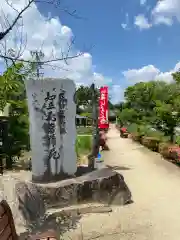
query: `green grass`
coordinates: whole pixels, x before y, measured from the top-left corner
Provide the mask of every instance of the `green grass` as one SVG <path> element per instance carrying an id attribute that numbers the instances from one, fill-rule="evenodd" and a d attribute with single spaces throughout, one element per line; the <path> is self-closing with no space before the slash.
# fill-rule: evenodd
<path id="1" fill-rule="evenodd" d="M 78 135 L 80 136 L 77 136 L 76 143 L 75 148 L 76 146 L 76 150 L 77 156 L 88 154 L 91 150 L 92 144 L 92 136 L 90 135 L 82 136 Z"/>
<path id="2" fill-rule="evenodd" d="M 77 128 L 77 135 L 92 135 L 92 127 L 90 126 L 86 127 L 82 126 L 78 127 Z"/>

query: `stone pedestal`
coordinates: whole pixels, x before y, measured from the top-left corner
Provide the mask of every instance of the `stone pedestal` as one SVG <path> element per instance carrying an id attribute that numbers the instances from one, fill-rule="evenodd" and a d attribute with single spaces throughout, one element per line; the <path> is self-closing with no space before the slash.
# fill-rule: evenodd
<path id="1" fill-rule="evenodd" d="M 50 79 L 38 80 L 30 79 L 25 82 L 28 101 L 29 116 L 30 124 L 30 136 L 32 155 L 32 179 L 36 182 L 49 182 L 62 179 L 68 176 L 72 176 L 76 171 L 76 155 L 75 151 L 76 131 L 75 121 L 76 111 L 76 106 L 74 101 L 75 85 L 72 80 L 65 79 Z"/>
<path id="2" fill-rule="evenodd" d="M 17 173 L 6 174 L 1 177 L 0 182 L 1 191 L 0 194 L 1 199 L 5 199 L 9 204 L 13 213 L 17 232 L 22 234 L 22 239 L 26 239 L 23 236 L 29 233 L 29 231 L 46 231 L 51 228 L 56 229 L 60 228 L 62 233 L 62 223 L 56 223 L 56 217 L 63 215 L 67 213 L 71 215 L 76 215 L 100 211 L 104 212 L 104 206 L 106 207 L 110 205 L 123 205 L 132 202 L 131 193 L 126 184 L 122 175 L 108 168 L 98 170 L 82 175 L 82 176 L 69 179 L 46 184 L 34 183 L 31 180 L 31 173 L 24 171 Z M 79 210 L 84 204 L 85 206 L 84 210 Z M 52 217 L 48 218 L 50 212 Z M 97 206 L 101 206 L 98 211 Z"/>
<path id="3" fill-rule="evenodd" d="M 72 178 L 47 184 L 33 183 L 29 181 L 21 181 L 16 185 L 16 189 L 19 189 L 18 194 L 21 198 L 21 194 L 26 195 L 25 199 L 28 204 L 29 199 L 34 199 L 30 195 L 36 198 L 36 195 L 39 195 L 39 199 L 43 200 L 46 209 L 54 207 L 64 208 L 65 207 L 85 203 L 93 203 L 91 202 L 102 203 L 108 205 L 115 204 L 119 205 L 123 205 L 131 202 L 131 192 L 126 184 L 122 175 L 116 172 L 109 168 L 103 168 L 83 175 L 79 177 Z"/>

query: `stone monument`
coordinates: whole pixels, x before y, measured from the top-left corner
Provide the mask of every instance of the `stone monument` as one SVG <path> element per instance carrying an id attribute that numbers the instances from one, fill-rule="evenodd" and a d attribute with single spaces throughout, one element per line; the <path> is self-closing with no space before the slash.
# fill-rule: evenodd
<path id="1" fill-rule="evenodd" d="M 73 176 L 77 169 L 76 164 L 76 154 L 75 150 L 76 132 L 75 120 L 76 112 L 76 106 L 74 101 L 75 89 L 75 85 L 73 81 L 68 79 L 48 79 L 38 80 L 30 79 L 25 82 L 28 102 L 30 129 L 30 138 L 32 154 L 32 181 L 46 183 L 56 180 L 60 180 L 67 176 Z"/>

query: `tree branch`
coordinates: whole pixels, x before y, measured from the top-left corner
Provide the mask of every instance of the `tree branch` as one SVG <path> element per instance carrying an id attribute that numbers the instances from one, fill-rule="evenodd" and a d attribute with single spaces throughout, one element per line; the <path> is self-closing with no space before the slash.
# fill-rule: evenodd
<path id="1" fill-rule="evenodd" d="M 65 61 L 79 57 L 83 55 L 83 52 L 79 52 L 81 53 L 71 56 L 67 56 L 65 57 L 61 56 L 63 57 L 47 60 L 42 61 L 38 62 L 40 61 L 27 60 L 20 58 L 13 57 L 9 56 L 5 56 L 1 54 L 0 53 L 0 58 L 6 59 L 12 61 L 12 62 L 15 61 L 27 63 L 40 63 L 44 65 L 44 64 L 60 61 Z"/>
<path id="2" fill-rule="evenodd" d="M 30 6 L 34 1 L 35 0 L 29 0 L 28 4 L 19 12 L 17 16 L 12 23 L 4 32 L 0 32 L 0 41 L 11 31 L 17 22 L 22 16 L 22 15 Z M 12 7 L 14 9 L 12 5 L 13 4 L 9 4 L 8 1 L 6 1 L 8 5 Z"/>
<path id="3" fill-rule="evenodd" d="M 7 16 L 4 13 L 3 20 L 1 15 L 0 19 L 1 23 L 2 26 L 0 34 L 0 43 L 2 47 L 2 50 L 0 50 L 0 58 L 4 59 L 6 65 L 10 64 L 14 64 L 13 65 L 17 62 L 30 63 L 52 66 L 50 63 L 61 61 L 64 61 L 67 66 L 68 64 L 68 60 L 70 60 L 79 57 L 83 55 L 83 52 L 77 53 L 79 54 L 72 55 L 71 48 L 75 41 L 75 38 L 72 38 L 67 44 L 67 48 L 65 51 L 61 50 L 61 56 L 56 57 L 52 50 L 52 56 L 48 56 L 45 60 L 41 59 L 42 60 L 30 59 L 23 59 L 23 53 L 25 52 L 27 45 L 27 35 L 25 38 L 23 33 L 24 29 L 23 20 L 22 16 L 26 11 L 27 9 L 31 7 L 32 4 L 41 3 L 51 4 L 55 6 L 56 8 L 60 6 L 61 4 L 61 0 L 27 0 L 26 5 L 20 10 L 14 6 L 12 2 L 9 1 L 11 0 L 5 0 L 8 6 L 12 8 L 16 13 L 16 16 L 12 22 L 9 21 Z M 16 46 L 14 48 L 10 48 L 8 49 L 6 42 L 10 40 L 5 37 L 15 28 L 17 28 L 17 31 L 15 33 L 15 38 L 18 39 Z M 62 7 L 61 5 L 60 9 L 66 13 L 78 19 L 83 19 L 77 15 L 77 10 L 71 11 L 66 7 Z M 18 24 L 20 19 L 22 22 L 20 25 Z M 45 41 L 43 41 L 42 46 L 44 42 Z M 4 46 L 3 44 L 4 41 Z"/>

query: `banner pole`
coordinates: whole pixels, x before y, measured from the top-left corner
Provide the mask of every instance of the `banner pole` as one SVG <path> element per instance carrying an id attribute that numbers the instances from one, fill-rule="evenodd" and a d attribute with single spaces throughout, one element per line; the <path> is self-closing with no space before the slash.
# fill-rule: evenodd
<path id="1" fill-rule="evenodd" d="M 92 145 L 92 151 L 90 155 L 88 157 L 88 167 L 93 170 L 94 170 L 95 159 L 97 156 L 99 152 L 99 137 L 98 120 L 98 114 L 97 99 L 95 86 L 94 82 L 91 86 L 92 94 L 92 112 L 93 128 Z"/>

